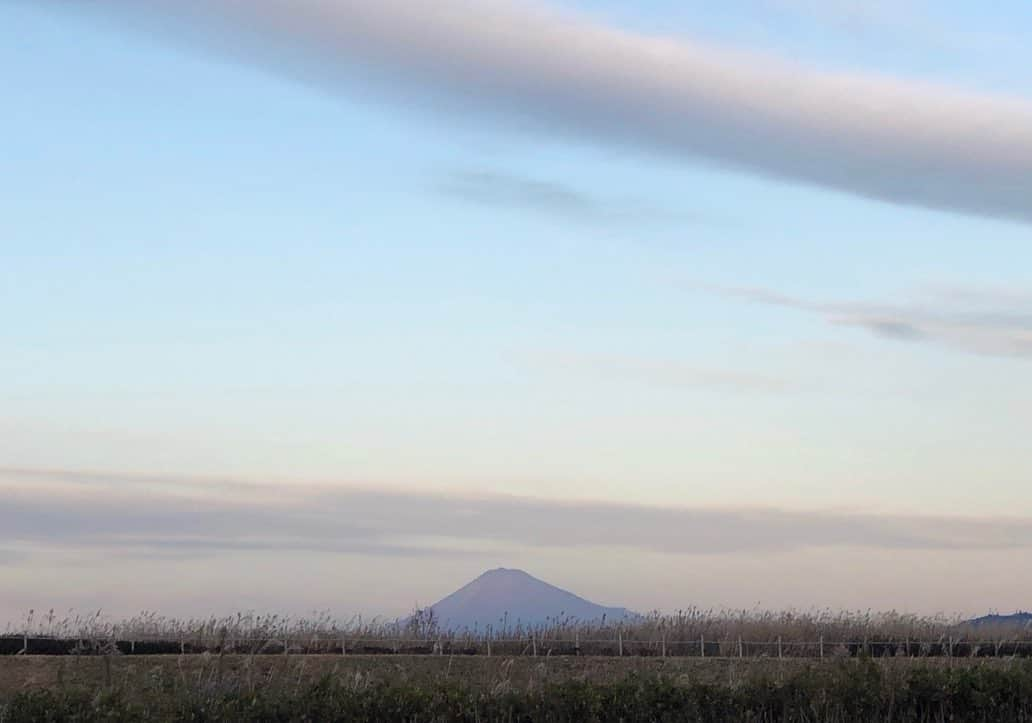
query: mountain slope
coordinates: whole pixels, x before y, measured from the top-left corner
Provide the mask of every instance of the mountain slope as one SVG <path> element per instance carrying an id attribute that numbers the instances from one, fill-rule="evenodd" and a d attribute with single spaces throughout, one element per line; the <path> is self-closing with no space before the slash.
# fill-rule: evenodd
<path id="1" fill-rule="evenodd" d="M 487 572 L 430 607 L 440 626 L 445 629 L 482 628 L 489 626 L 498 631 L 518 625 L 539 625 L 551 620 L 561 619 L 582 621 L 618 620 L 633 616 L 625 608 L 601 606 L 535 578 L 520 570 L 498 568 Z"/>

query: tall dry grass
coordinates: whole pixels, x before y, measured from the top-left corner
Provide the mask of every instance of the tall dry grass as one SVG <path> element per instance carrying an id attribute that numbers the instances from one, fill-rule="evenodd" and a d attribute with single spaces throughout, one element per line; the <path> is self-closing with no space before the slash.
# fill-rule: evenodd
<path id="1" fill-rule="evenodd" d="M 1009 626 L 973 626 L 957 617 L 912 615 L 895 612 L 813 610 L 809 611 L 713 610 L 689 608 L 670 614 L 654 613 L 621 620 L 580 621 L 561 614 L 542 623 L 528 624 L 503 614 L 495 624 L 460 630 L 445 629 L 430 610 L 420 610 L 403 619 L 364 618 L 357 616 L 342 620 L 324 612 L 301 618 L 251 612 L 218 617 L 179 619 L 146 611 L 127 619 L 112 619 L 102 613 L 56 615 L 52 609 L 41 615 L 31 610 L 24 620 L 6 625 L 4 636 L 81 642 L 81 653 L 117 650 L 119 641 L 175 643 L 185 652 L 213 651 L 255 653 L 304 652 L 354 652 L 452 652 L 485 653 L 490 645 L 496 654 L 642 654 L 747 656 L 764 655 L 815 655 L 819 644 L 824 655 L 855 654 L 857 645 L 874 646 L 885 642 L 933 645 L 1027 643 L 1032 654 L 1032 629 Z"/>

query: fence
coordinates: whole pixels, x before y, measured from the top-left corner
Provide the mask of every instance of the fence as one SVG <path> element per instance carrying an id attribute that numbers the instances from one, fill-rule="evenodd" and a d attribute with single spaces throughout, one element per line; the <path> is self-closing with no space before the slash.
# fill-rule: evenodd
<path id="1" fill-rule="evenodd" d="M 132 640 L 19 636 L 0 636 L 0 655 L 94 655 L 111 654 L 134 655 L 244 654 L 316 655 L 419 655 L 516 656 L 687 657 L 727 659 L 813 659 L 858 657 L 975 658 L 1032 657 L 1032 640 L 968 640 L 963 638 L 843 641 L 820 639 L 808 642 L 776 640 L 752 641 L 740 639 L 709 640 L 702 636 L 697 640 L 633 639 L 619 635 L 614 639 L 568 639 L 532 636 L 516 638 L 376 638 L 317 636 L 303 639 L 287 637 L 223 638 L 170 640 L 165 637 L 140 636 Z"/>

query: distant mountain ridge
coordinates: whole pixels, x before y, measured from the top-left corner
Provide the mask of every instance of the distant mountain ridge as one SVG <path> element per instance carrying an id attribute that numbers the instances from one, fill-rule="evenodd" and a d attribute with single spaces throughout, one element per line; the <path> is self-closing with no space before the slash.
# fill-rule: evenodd
<path id="1" fill-rule="evenodd" d="M 1006 615 L 996 614 L 992 614 L 973 619 L 967 622 L 975 626 L 992 626 L 1025 627 L 1032 626 L 1032 613 L 1019 611 L 1013 614 Z"/>
<path id="2" fill-rule="evenodd" d="M 498 568 L 484 573 L 469 583 L 428 608 L 442 629 L 455 630 L 491 627 L 497 631 L 518 626 L 534 626 L 561 620 L 584 622 L 625 619 L 637 616 L 625 608 L 602 606 L 538 579 L 521 570 Z"/>

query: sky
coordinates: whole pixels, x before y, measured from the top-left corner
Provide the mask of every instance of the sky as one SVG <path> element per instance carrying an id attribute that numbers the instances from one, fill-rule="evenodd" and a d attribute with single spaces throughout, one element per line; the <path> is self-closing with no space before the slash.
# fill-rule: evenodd
<path id="1" fill-rule="evenodd" d="M 341 0 L 13 2 L 0 5 L 0 621 L 49 607 L 191 615 L 245 610 L 400 615 L 442 597 L 489 567 L 518 567 L 601 603 L 641 609 L 789 607 L 976 613 L 1032 606 L 1032 581 L 1018 574 L 1032 547 L 1032 384 L 1032 51 L 1026 2 L 738 0 L 717 4 L 691 1 Z"/>

